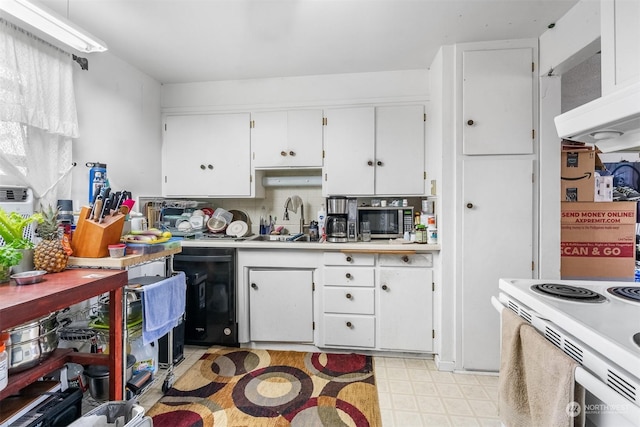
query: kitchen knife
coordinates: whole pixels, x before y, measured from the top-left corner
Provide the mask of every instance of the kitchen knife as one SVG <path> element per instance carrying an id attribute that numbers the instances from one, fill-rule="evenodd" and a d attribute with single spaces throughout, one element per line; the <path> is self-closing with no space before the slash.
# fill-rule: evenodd
<path id="1" fill-rule="evenodd" d="M 107 199 L 104 203 L 102 209 L 99 219 L 98 223 L 102 223 L 103 220 L 105 216 L 109 214 L 110 212 L 111 199 Z"/>
<path id="2" fill-rule="evenodd" d="M 100 218 L 101 212 L 102 212 L 103 202 L 102 197 L 98 197 L 98 198 L 95 203 L 94 207 L 93 216 L 93 220 L 97 222 Z"/>
<path id="3" fill-rule="evenodd" d="M 119 191 L 115 193 L 115 204 L 112 208 L 114 212 L 113 211 L 113 215 L 116 215 L 119 211 L 120 206 L 123 200 L 123 192 Z"/>
<path id="4" fill-rule="evenodd" d="M 106 215 L 111 215 L 111 210 L 113 210 L 116 204 L 116 194 L 112 192 L 109 198 L 109 210 L 106 211 Z"/>

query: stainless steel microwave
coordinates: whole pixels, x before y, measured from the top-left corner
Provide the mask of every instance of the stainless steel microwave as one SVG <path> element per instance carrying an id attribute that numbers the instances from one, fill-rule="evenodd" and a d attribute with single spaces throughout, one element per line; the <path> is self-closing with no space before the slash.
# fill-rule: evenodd
<path id="1" fill-rule="evenodd" d="M 384 238 L 386 239 L 403 237 L 405 231 L 411 232 L 414 226 L 413 207 L 373 207 L 368 206 L 364 207 L 358 207 L 358 230 L 361 222 L 368 221 L 370 226 L 371 238 Z"/>

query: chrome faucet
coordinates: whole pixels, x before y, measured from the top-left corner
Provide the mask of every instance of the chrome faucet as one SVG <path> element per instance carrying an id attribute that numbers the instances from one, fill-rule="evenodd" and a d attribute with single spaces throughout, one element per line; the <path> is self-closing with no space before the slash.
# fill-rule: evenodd
<path id="1" fill-rule="evenodd" d="M 300 233 L 304 233 L 304 205 L 301 198 L 297 195 L 293 196 L 288 198 L 287 199 L 284 206 L 285 209 L 284 214 L 284 220 L 289 220 L 289 216 L 288 211 L 290 208 L 295 214 L 300 207 Z"/>

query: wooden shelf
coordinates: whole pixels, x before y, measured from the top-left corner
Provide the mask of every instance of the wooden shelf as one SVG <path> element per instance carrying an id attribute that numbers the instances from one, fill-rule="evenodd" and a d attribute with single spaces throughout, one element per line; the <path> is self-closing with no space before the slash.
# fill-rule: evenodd
<path id="1" fill-rule="evenodd" d="M 123 372 L 123 311 L 122 306 L 124 286 L 128 283 L 128 271 L 122 270 L 67 269 L 63 272 L 45 275 L 44 281 L 33 285 L 16 285 L 14 280 L 0 285 L 0 330 L 8 330 L 16 326 L 33 321 L 54 312 L 104 293 L 109 292 L 110 301 L 119 301 L 120 304 L 110 304 L 109 324 L 115 325 L 109 332 L 109 346 L 111 351 L 108 363 L 110 372 Z M 58 348 L 50 357 L 37 366 L 21 373 L 10 376 L 8 386 L 0 392 L 0 399 L 20 389 L 45 374 L 59 368 L 68 361 L 70 352 Z M 123 375 L 112 375 L 109 387 L 109 400 L 123 400 Z"/>
<path id="2" fill-rule="evenodd" d="M 27 370 L 9 376 L 9 383 L 7 387 L 0 391 L 0 400 L 11 395 L 16 394 L 23 388 L 28 385 L 37 380 L 41 377 L 57 369 L 60 369 L 68 360 L 69 354 L 73 352 L 73 349 L 56 349 L 49 358 L 43 361 L 38 365 Z"/>

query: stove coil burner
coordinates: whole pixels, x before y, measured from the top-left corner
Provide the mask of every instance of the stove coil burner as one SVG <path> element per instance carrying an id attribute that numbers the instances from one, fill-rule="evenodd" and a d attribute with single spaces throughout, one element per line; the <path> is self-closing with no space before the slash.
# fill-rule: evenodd
<path id="1" fill-rule="evenodd" d="M 606 301 L 606 298 L 601 294 L 585 288 L 561 284 L 551 284 L 545 283 L 543 284 L 532 285 L 531 289 L 547 296 L 553 297 L 576 302 L 595 303 Z"/>
<path id="2" fill-rule="evenodd" d="M 611 287 L 606 290 L 611 294 L 617 296 L 623 299 L 636 302 L 640 302 L 640 286 L 619 286 L 617 287 Z"/>

